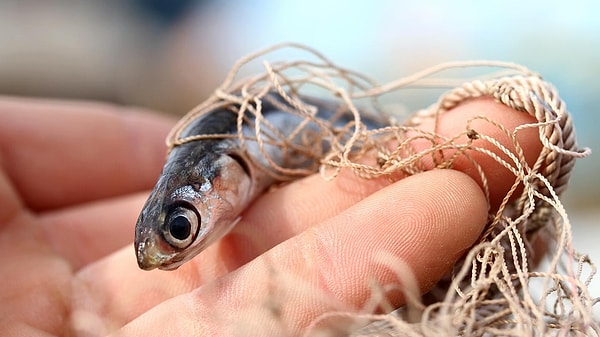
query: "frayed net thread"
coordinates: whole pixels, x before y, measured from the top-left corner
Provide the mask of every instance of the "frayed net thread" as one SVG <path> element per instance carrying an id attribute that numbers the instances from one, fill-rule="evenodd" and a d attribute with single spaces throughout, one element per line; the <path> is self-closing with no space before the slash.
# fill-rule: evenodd
<path id="1" fill-rule="evenodd" d="M 527 68 L 507 62 L 473 61 L 444 63 L 383 85 L 357 72 L 337 66 L 315 50 L 295 43 L 272 47 L 246 57 L 237 62 L 223 83 L 210 98 L 183 117 L 167 138 L 169 148 L 200 139 L 238 137 L 243 147 L 250 141 L 257 142 L 268 164 L 254 163 L 261 169 L 283 182 L 320 171 L 325 179 L 332 179 L 343 169 L 350 169 L 358 176 L 366 179 L 392 175 L 396 172 L 415 174 L 423 171 L 421 163 L 424 158 L 430 157 L 438 168 L 450 168 L 458 157 L 468 158 L 478 171 L 485 194 L 489 195 L 488 181 L 482 169 L 468 154 L 476 152 L 486 154 L 514 174 L 515 180 L 497 212 L 489 214 L 489 223 L 478 244 L 456 265 L 453 273 L 439 283 L 430 293 L 428 303 L 421 302 L 420 295 L 404 289 L 409 304 L 389 315 L 373 315 L 373 302 L 358 313 L 331 312 L 314 321 L 306 334 L 322 336 L 341 333 L 327 329 L 327 322 L 349 319 L 360 324 L 372 323 L 351 335 L 360 336 L 599 336 L 600 329 L 591 311 L 600 300 L 589 293 L 588 286 L 597 269 L 586 255 L 578 253 L 571 245 L 571 224 L 559 197 L 566 187 L 576 159 L 589 155 L 591 150 L 577 148 L 572 120 L 555 88 Z M 535 117 L 536 123 L 522 125 L 511 131 L 500 124 L 483 116 L 475 117 L 467 122 L 463 132 L 449 138 L 418 128 L 424 120 L 434 119 L 467 100 L 488 95 L 508 107 Z M 378 102 L 381 96 L 402 90 L 429 87 L 450 89 L 431 106 L 415 113 L 401 125 Z M 203 135 L 182 137 L 182 132 L 198 117 L 215 109 L 227 109 L 238 116 L 236 135 Z M 261 116 L 262 102 L 274 93 L 278 95 L 281 110 L 305 118 L 292 134 L 282 135 Z M 288 48 L 305 51 L 311 60 L 280 62 L 263 62 L 265 71 L 255 76 L 237 79 L 239 71 L 251 61 L 266 59 L 269 54 Z M 302 97 L 313 94 L 336 103 L 340 113 L 353 115 L 353 121 L 341 127 L 316 116 L 316 107 Z M 279 166 L 268 155 L 264 144 L 276 144 L 291 155 L 301 155 L 315 159 L 316 167 L 296 169 Z M 527 164 L 516 134 L 527 128 L 537 128 L 543 149 L 532 167 Z M 513 140 L 512 148 L 507 148 L 495 139 L 470 127 L 475 120 L 489 123 Z M 547 244 L 547 260 L 535 270 L 530 269 L 533 240 L 539 237 Z M 454 78 L 439 76 L 452 68 L 500 69 L 475 78 Z M 468 142 L 464 144 L 456 141 L 465 136 L 489 143 L 507 158 Z M 387 119 L 386 127 L 368 131 L 362 121 L 366 118 Z M 430 140 L 431 147 L 417 152 L 409 145 L 417 138 Z M 321 134 L 302 134 L 309 122 L 318 125 Z M 374 287 L 373 296 L 380 308 L 385 299 L 381 289 Z M 366 164 L 361 157 L 376 152 L 376 164 Z M 253 137 L 244 136 L 241 128 L 247 124 L 256 131 Z M 325 138 L 330 145 L 328 152 L 316 146 Z M 456 150 L 449 159 L 439 155 L 446 149 Z M 520 197 L 512 196 L 520 185 L 524 187 Z M 399 269 L 396 273 L 399 277 L 410 271 Z M 387 146 L 391 140 L 399 144 L 392 149 Z M 299 144 L 296 139 L 300 135 L 305 141 Z M 395 261 L 392 265 L 400 266 L 403 262 Z"/>

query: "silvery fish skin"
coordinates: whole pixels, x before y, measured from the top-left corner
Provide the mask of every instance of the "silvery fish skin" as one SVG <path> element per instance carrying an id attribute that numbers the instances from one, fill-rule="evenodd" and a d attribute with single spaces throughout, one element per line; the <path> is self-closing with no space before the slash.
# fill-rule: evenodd
<path id="1" fill-rule="evenodd" d="M 246 143 L 246 150 L 241 146 L 239 138 L 226 138 L 196 140 L 173 147 L 157 183 L 144 206 L 136 224 L 134 243 L 139 267 L 145 270 L 155 269 L 174 270 L 194 257 L 211 244 L 223 237 L 235 224 L 243 210 L 258 196 L 277 180 L 257 167 L 254 163 L 269 166 L 255 141 Z M 218 109 L 199 117 L 185 130 L 182 136 L 209 134 L 237 134 L 237 115 L 225 109 Z M 290 134 L 302 119 L 282 110 L 263 100 L 262 113 L 264 118 L 282 134 Z M 293 161 L 276 145 L 267 145 L 265 149 L 272 160 L 282 167 L 309 167 L 315 161 L 305 156 Z M 322 102 L 310 102 L 318 108 L 318 115 L 332 115 L 338 107 Z M 349 114 L 338 121 L 344 123 L 352 119 Z M 253 135 L 254 131 L 245 127 L 244 134 Z M 308 128 L 318 132 L 317 126 L 308 124 Z"/>

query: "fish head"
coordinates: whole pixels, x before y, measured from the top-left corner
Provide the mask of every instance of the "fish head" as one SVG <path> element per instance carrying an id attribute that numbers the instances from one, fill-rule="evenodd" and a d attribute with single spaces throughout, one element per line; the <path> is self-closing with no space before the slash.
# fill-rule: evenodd
<path id="1" fill-rule="evenodd" d="M 239 219 L 239 215 L 250 201 L 251 180 L 246 169 L 237 158 L 221 153 L 207 152 L 203 154 L 193 153 L 198 149 L 189 151 L 185 148 L 187 144 L 173 150 L 170 154 L 159 178 L 140 214 L 136 224 L 134 244 L 139 268 L 146 270 L 157 268 L 165 270 L 174 270 L 197 255 L 208 246 L 226 234 Z"/>

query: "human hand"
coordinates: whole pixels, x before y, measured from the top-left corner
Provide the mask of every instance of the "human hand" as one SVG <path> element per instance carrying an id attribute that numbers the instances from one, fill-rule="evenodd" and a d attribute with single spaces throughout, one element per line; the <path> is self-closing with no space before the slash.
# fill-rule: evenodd
<path id="1" fill-rule="evenodd" d="M 156 115 L 100 104 L 4 99 L 0 103 L 0 246 L 2 285 L 0 289 L 0 336 L 94 335 L 143 336 L 259 335 L 273 336 L 298 334 L 321 313 L 336 310 L 356 311 L 369 299 L 373 280 L 382 285 L 398 283 L 398 274 L 375 259 L 380 251 L 393 256 L 410 268 L 420 292 L 430 289 L 477 239 L 485 224 L 488 210 L 484 194 L 474 179 L 478 175 L 469 163 L 458 161 L 452 170 L 433 170 L 391 183 L 387 179 L 362 180 L 345 171 L 328 183 L 317 175 L 301 179 L 262 196 L 246 212 L 231 234 L 173 272 L 139 270 L 131 244 L 137 215 L 164 162 L 165 150 L 163 139 L 174 121 Z M 510 129 L 534 119 L 485 98 L 469 101 L 442 116 L 438 131 L 452 136 L 463 129 L 465 120 L 474 115 L 485 114 Z M 486 156 L 473 154 L 490 179 L 492 208 L 497 205 L 515 180 L 511 174 Z M 525 130 L 519 138 L 530 161 L 536 158 L 541 147 L 535 130 Z M 477 131 L 492 134 L 508 147 L 511 141 L 483 123 Z M 390 301 L 397 306 L 403 303 L 402 293 L 390 293 Z"/>

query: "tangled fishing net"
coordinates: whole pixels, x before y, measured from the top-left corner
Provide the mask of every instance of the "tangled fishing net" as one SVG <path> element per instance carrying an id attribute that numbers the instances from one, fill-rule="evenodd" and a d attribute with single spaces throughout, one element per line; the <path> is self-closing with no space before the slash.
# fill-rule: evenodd
<path id="1" fill-rule="evenodd" d="M 589 154 L 591 150 L 577 148 L 572 120 L 555 88 L 525 67 L 505 62 L 460 62 L 441 64 L 382 86 L 362 74 L 335 65 L 316 51 L 300 45 L 282 45 L 249 56 L 239 61 L 219 89 L 207 100 L 183 118 L 169 136 L 169 147 L 202 138 L 239 137 L 242 144 L 255 141 L 262 150 L 267 144 L 280 146 L 288 155 L 314 158 L 318 167 L 289 168 L 280 166 L 269 159 L 267 151 L 262 151 L 267 161 L 256 164 L 282 182 L 319 171 L 327 179 L 334 179 L 341 169 L 348 169 L 365 179 L 391 175 L 395 172 L 414 174 L 421 172 L 423 158 L 431 158 L 438 168 L 450 168 L 458 157 L 470 158 L 471 153 L 484 153 L 514 174 L 514 184 L 497 211 L 490 211 L 489 220 L 480 240 L 443 280 L 425 297 L 405 291 L 406 305 L 386 315 L 373 314 L 373 306 L 358 313 L 332 312 L 318 318 L 307 331 L 308 335 L 329 336 L 333 331 L 326 329 L 330 320 L 347 320 L 354 331 L 347 334 L 357 336 L 600 336 L 600 328 L 593 316 L 593 308 L 600 300 L 590 294 L 588 287 L 597 269 L 587 256 L 578 252 L 571 245 L 571 224 L 559 197 L 566 188 L 575 160 Z M 467 122 L 462 133 L 449 137 L 422 130 L 418 126 L 425 120 L 436 120 L 447 111 L 470 99 L 483 96 L 490 97 L 513 109 L 533 116 L 538 122 L 507 130 L 503 125 L 481 116 Z M 448 88 L 434 104 L 404 119 L 381 103 L 382 96 L 410 88 L 422 89 L 427 87 Z M 182 130 L 194 119 L 217 108 L 230 110 L 238 116 L 238 135 L 205 135 L 181 137 Z M 268 54 L 287 47 L 307 51 L 310 60 L 279 62 L 263 61 L 264 71 L 257 75 L 238 79 L 238 72 L 252 61 L 266 59 Z M 266 100 L 291 114 L 304 118 L 292 134 L 282 135 L 261 116 L 261 107 Z M 527 164 L 516 136 L 521 130 L 537 128 L 543 148 L 533 166 Z M 318 117 L 315 107 L 307 97 L 317 97 L 333 104 L 339 113 L 351 114 L 354 120 L 342 126 Z M 483 134 L 470 126 L 474 120 L 485 120 L 513 140 L 513 146 L 508 148 L 489 135 Z M 445 71 L 467 68 L 495 69 L 476 78 L 440 77 Z M 538 237 L 546 246 L 546 259 L 534 268 L 532 243 Z M 431 141 L 431 148 L 417 152 L 410 146 L 415 137 Z M 479 173 L 484 192 L 489 196 L 488 179 L 475 161 L 471 160 Z M 381 308 L 385 300 L 385 291 L 374 291 L 373 300 Z M 503 156 L 477 146 L 473 140 L 492 144 Z M 364 120 L 385 120 L 384 127 L 368 129 Z M 361 157 L 376 152 L 377 162 L 368 165 Z M 308 124 L 319 126 L 320 134 L 302 132 Z M 252 137 L 241 132 L 244 123 L 256 131 Z M 315 137 L 326 139 L 329 147 L 316 146 Z M 441 150 L 456 149 L 452 156 L 444 157 Z M 464 143 L 456 140 L 466 136 L 471 141 Z M 399 145 L 389 149 L 390 139 Z M 291 141 L 298 138 L 306 138 L 304 142 Z"/>

